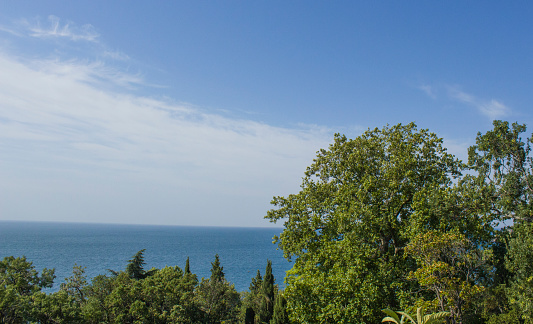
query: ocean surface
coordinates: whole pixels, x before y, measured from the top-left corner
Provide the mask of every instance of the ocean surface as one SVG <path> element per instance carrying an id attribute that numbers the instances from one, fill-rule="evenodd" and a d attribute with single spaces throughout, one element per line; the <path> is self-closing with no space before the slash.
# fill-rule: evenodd
<path id="1" fill-rule="evenodd" d="M 292 263 L 283 258 L 283 254 L 272 241 L 272 237 L 281 233 L 282 228 L 247 228 L 131 225 L 32 222 L 0 221 L 0 259 L 9 256 L 26 256 L 40 273 L 43 268 L 55 268 L 56 277 L 53 288 L 47 291 L 57 291 L 61 282 L 70 275 L 75 264 L 86 267 L 85 272 L 88 280 L 100 274 L 109 274 L 108 268 L 116 271 L 124 270 L 128 262 L 137 251 L 144 249 L 145 269 L 178 266 L 184 268 L 187 256 L 190 258 L 190 270 L 200 278 L 210 276 L 211 263 L 218 253 L 227 280 L 235 285 L 236 291 L 248 291 L 251 280 L 259 269 L 264 276 L 267 260 L 271 260 L 276 283 L 282 287 L 286 271 L 292 267 Z"/>

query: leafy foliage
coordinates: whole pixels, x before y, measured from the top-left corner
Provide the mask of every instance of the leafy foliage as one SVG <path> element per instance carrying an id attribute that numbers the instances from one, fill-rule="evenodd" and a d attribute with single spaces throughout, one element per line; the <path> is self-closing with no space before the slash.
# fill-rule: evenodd
<path id="1" fill-rule="evenodd" d="M 420 285 L 432 291 L 435 296 L 441 311 L 451 309 L 451 316 L 461 323 L 464 309 L 474 301 L 476 296 L 482 293 L 485 288 L 479 284 L 479 276 L 483 262 L 480 250 L 463 235 L 449 232 L 445 233 L 434 231 L 429 231 L 414 238 L 406 248 L 406 253 L 416 260 L 419 268 L 409 274 L 410 278 L 417 280 Z"/>
<path id="2" fill-rule="evenodd" d="M 345 136 L 337 135 L 328 150 L 320 150 L 312 165 L 308 167 L 299 193 L 283 197 L 275 197 L 272 202 L 277 208 L 269 211 L 266 217 L 274 222 L 284 220 L 285 229 L 277 241 L 280 247 L 288 258 L 297 257 L 292 270 L 288 273 L 286 293 L 290 318 L 297 322 L 327 322 L 346 323 L 356 321 L 363 323 L 374 323 L 380 319 L 379 309 L 392 305 L 400 305 L 403 297 L 399 296 L 399 291 L 409 291 L 411 285 L 401 277 L 414 268 L 414 263 L 403 258 L 403 250 L 408 242 L 412 224 L 413 203 L 424 190 L 449 186 L 453 177 L 459 175 L 463 165 L 446 151 L 438 137 L 426 130 L 417 130 L 416 125 L 412 124 L 369 130 L 354 140 L 348 140 Z"/>
<path id="3" fill-rule="evenodd" d="M 19 323 L 33 319 L 38 315 L 38 311 L 32 301 L 34 296 L 38 296 L 42 288 L 51 288 L 55 277 L 53 269 L 49 270 L 44 268 L 40 276 L 31 262 L 27 261 L 25 257 L 17 257 L 9 256 L 0 261 L 0 317 L 4 323 Z"/>

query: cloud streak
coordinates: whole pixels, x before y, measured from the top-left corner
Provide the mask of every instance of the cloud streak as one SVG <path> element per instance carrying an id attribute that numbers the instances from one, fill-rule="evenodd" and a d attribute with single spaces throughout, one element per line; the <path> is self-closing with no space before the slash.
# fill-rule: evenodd
<path id="1" fill-rule="evenodd" d="M 434 88 L 430 85 L 424 84 L 423 85 L 417 86 L 417 90 L 418 89 L 422 91 L 428 96 L 433 99 L 437 99 Z"/>
<path id="2" fill-rule="evenodd" d="M 458 87 L 449 87 L 449 95 L 451 98 L 475 108 L 482 114 L 492 119 L 500 118 L 506 116 L 510 113 L 510 109 L 501 102 L 497 100 L 493 99 L 489 100 L 483 100 L 473 95 L 460 90 Z"/>
<path id="3" fill-rule="evenodd" d="M 72 22 L 62 23 L 58 17 L 51 15 L 48 18 L 49 26 L 42 27 L 39 21 L 34 25 L 29 24 L 26 20 L 24 24 L 27 28 L 30 36 L 38 38 L 66 38 L 73 41 L 80 41 L 97 42 L 99 35 L 95 30 L 93 26 L 89 24 L 78 26 Z"/>

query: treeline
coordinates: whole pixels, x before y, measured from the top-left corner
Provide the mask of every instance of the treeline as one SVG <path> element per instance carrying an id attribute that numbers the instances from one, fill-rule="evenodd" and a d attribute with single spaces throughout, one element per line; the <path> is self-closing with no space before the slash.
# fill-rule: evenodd
<path id="1" fill-rule="evenodd" d="M 287 315 L 283 307 L 283 297 L 275 285 L 271 261 L 268 261 L 263 278 L 258 270 L 256 277 L 251 280 L 250 291 L 240 293 L 235 290 L 234 285 L 227 281 L 218 254 L 212 263 L 211 276 L 200 280 L 190 271 L 189 258 L 183 269 L 177 266 L 146 270 L 143 254 L 145 250 L 141 250 L 129 260 L 126 269 L 122 271 L 109 270 L 109 275 L 97 275 L 89 284 L 81 266 L 74 266 L 72 275 L 60 284 L 59 292 L 45 293 L 42 289 L 52 287 L 54 278 L 54 270 L 44 269 L 40 275 L 25 257 L 7 257 L 0 261 L 0 323 L 287 323 Z"/>

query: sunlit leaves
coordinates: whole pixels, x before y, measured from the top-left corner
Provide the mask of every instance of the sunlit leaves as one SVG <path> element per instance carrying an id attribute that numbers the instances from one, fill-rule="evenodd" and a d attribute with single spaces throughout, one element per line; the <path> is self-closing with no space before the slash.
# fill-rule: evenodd
<path id="1" fill-rule="evenodd" d="M 270 210 L 266 217 L 274 222 L 284 220 L 285 229 L 277 241 L 287 257 L 296 256 L 297 258 L 288 278 L 286 292 L 290 313 L 294 320 L 302 322 L 373 322 L 379 317 L 379 308 L 399 303 L 400 288 L 407 286 L 402 277 L 415 264 L 403 258 L 403 249 L 410 239 L 411 219 L 414 211 L 413 204 L 416 195 L 427 188 L 432 190 L 451 186 L 453 178 L 460 175 L 463 164 L 446 152 L 441 139 L 427 130 L 417 130 L 415 123 L 370 130 L 353 140 L 337 134 L 331 147 L 319 151 L 312 165 L 307 168 L 299 193 L 283 197 L 275 197 L 272 202 L 276 209 Z"/>

